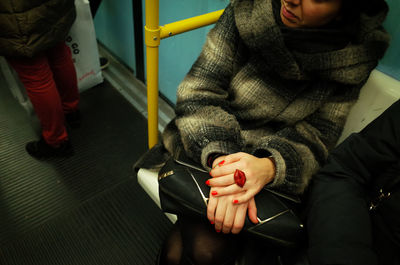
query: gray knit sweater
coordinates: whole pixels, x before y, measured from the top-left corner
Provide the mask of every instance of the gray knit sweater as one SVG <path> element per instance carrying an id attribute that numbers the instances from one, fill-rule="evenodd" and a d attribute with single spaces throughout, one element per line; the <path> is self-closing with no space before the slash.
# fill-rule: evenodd
<path id="1" fill-rule="evenodd" d="M 241 151 L 260 156 L 272 155 L 276 164 L 276 175 L 270 187 L 292 193 L 298 194 L 303 192 L 311 177 L 325 161 L 329 150 L 333 148 L 343 128 L 347 114 L 357 98 L 360 90 L 388 46 L 389 38 L 381 26 L 386 15 L 387 9 L 375 17 L 361 16 L 361 29 L 353 42 L 341 49 L 327 52 L 305 53 L 287 50 L 281 31 L 275 20 L 271 0 L 232 0 L 215 26 L 209 33 L 206 42 L 200 55 L 180 85 L 177 92 L 176 118 L 169 124 L 163 134 L 163 143 L 169 152 L 174 153 L 177 146 L 183 146 L 187 154 L 207 168 L 207 157 L 214 153 L 229 154 Z"/>

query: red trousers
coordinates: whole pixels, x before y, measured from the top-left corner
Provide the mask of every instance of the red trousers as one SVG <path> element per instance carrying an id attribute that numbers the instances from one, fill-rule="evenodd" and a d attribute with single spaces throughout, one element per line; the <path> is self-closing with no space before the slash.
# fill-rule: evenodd
<path id="1" fill-rule="evenodd" d="M 70 48 L 63 42 L 50 49 L 32 58 L 7 58 L 8 61 L 16 71 L 25 87 L 42 127 L 42 133 L 43 137 L 48 144 L 55 147 L 69 138 L 65 127 L 65 119 L 64 114 L 78 110 L 79 96 L 75 67 L 72 60 Z"/>

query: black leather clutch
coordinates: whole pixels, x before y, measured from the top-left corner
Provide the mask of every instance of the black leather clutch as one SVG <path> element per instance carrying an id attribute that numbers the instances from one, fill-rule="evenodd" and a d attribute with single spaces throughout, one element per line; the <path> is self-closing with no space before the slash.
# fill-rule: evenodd
<path id="1" fill-rule="evenodd" d="M 161 169 L 158 176 L 161 207 L 165 212 L 181 215 L 194 215 L 206 217 L 206 212 L 210 187 L 204 183 L 210 176 L 207 171 L 186 159 L 182 160 L 170 158 Z M 296 210 L 300 205 L 300 199 L 265 188 L 255 196 L 259 224 L 253 224 L 247 216 L 243 230 L 254 235 L 269 241 L 274 245 L 285 246 L 294 246 L 304 238 L 304 227 L 300 219 L 296 214 Z"/>

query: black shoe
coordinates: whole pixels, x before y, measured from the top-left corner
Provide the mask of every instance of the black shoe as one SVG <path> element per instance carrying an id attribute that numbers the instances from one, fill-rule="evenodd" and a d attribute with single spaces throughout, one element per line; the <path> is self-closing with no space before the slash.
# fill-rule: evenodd
<path id="1" fill-rule="evenodd" d="M 38 141 L 33 141 L 26 144 L 26 151 L 32 156 L 39 159 L 53 157 L 68 157 L 73 155 L 74 153 L 72 146 L 69 140 L 65 141 L 66 142 L 61 143 L 59 147 L 53 147 L 47 144 L 43 138 L 41 137 L 42 138 Z"/>
<path id="2" fill-rule="evenodd" d="M 70 127 L 74 129 L 79 128 L 80 128 L 81 124 L 81 114 L 79 110 L 76 110 L 76 111 L 65 114 L 65 120 Z"/>
<path id="3" fill-rule="evenodd" d="M 108 67 L 109 63 L 109 60 L 108 59 L 104 57 L 100 57 L 100 64 L 101 70 L 102 70 Z"/>

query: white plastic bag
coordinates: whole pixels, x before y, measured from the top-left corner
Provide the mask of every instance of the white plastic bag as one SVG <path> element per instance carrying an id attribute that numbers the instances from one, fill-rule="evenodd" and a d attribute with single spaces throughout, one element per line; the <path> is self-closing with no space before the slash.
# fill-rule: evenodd
<path id="1" fill-rule="evenodd" d="M 33 115 L 34 114 L 33 107 L 28 97 L 24 86 L 19 79 L 18 75 L 17 74 L 4 57 L 0 56 L 0 71 L 1 71 L 7 85 L 15 99 L 16 99 L 28 113 L 29 115 Z"/>
<path id="2" fill-rule="evenodd" d="M 103 78 L 100 67 L 98 49 L 95 31 L 92 17 L 88 0 L 75 0 L 75 3 L 77 15 L 76 19 L 70 30 L 70 32 L 66 40 L 66 44 L 71 48 L 72 56 L 76 68 L 79 91 L 81 92 L 90 88 L 104 81 Z"/>

